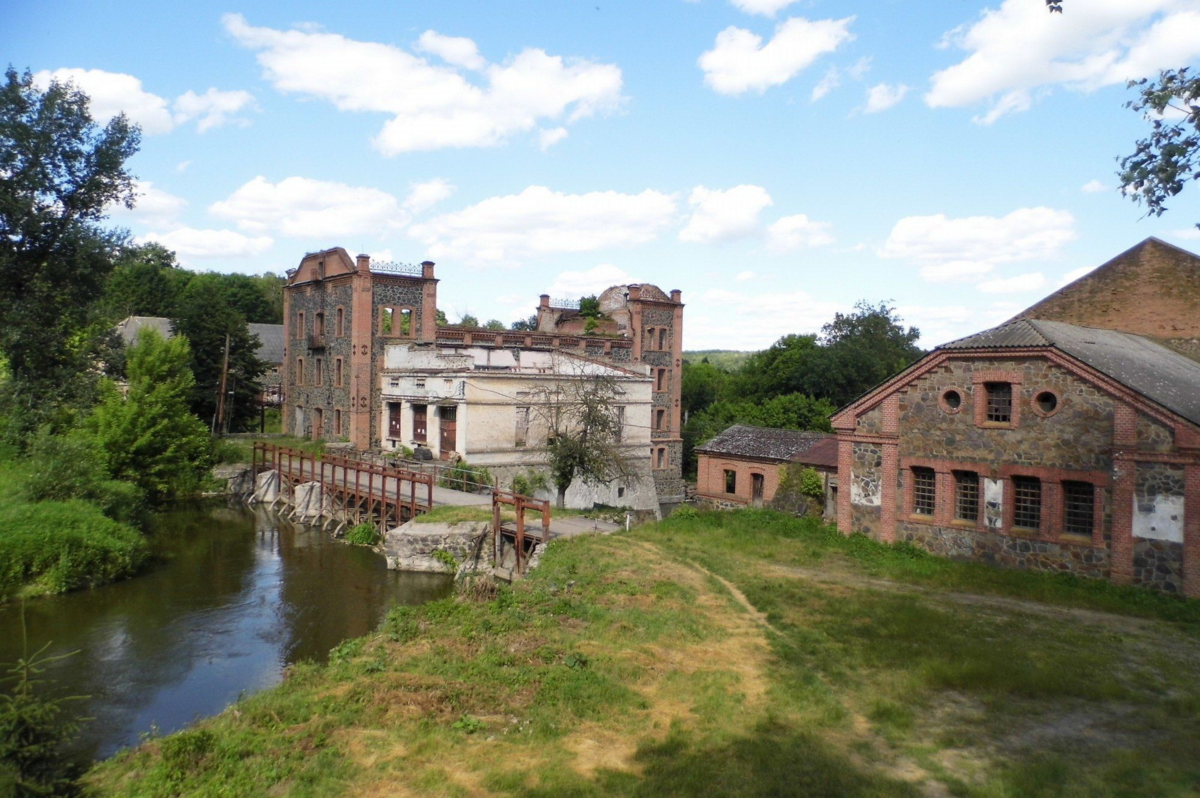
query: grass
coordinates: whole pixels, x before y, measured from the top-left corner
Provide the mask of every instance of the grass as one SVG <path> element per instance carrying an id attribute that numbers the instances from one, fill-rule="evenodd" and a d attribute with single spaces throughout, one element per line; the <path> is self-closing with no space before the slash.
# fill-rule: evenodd
<path id="1" fill-rule="evenodd" d="M 253 444 L 260 441 L 283 447 L 291 448 L 318 455 L 324 453 L 325 441 L 291 436 L 276 436 L 266 438 L 217 438 L 214 442 L 214 451 L 216 462 L 225 464 L 251 463 Z"/>
<path id="2" fill-rule="evenodd" d="M 351 794 L 557 796 L 960 796 L 967 798 L 1193 796 L 1200 772 L 1200 630 L 1193 604 L 1154 595 L 1139 596 L 1045 575 L 999 572 L 935 560 L 912 550 L 832 535 L 821 525 L 766 512 L 746 511 L 673 520 L 610 536 L 586 536 L 551 543 L 540 567 L 513 587 L 463 590 L 457 598 L 392 610 L 381 632 L 339 645 L 327 666 L 298 665 L 281 686 L 252 696 L 182 735 L 152 741 L 94 768 L 88 784 L 97 795 L 347 795 Z"/>
<path id="3" fill-rule="evenodd" d="M 470 505 L 466 506 L 440 505 L 427 512 L 415 517 L 415 522 L 421 524 L 443 523 L 448 524 L 475 522 L 492 522 L 492 510 L 491 505 Z M 541 524 L 541 513 L 526 510 L 526 523 Z M 505 507 L 501 513 L 502 520 L 509 521 L 515 521 L 516 515 L 512 509 Z M 559 511 L 552 510 L 552 516 Z"/>

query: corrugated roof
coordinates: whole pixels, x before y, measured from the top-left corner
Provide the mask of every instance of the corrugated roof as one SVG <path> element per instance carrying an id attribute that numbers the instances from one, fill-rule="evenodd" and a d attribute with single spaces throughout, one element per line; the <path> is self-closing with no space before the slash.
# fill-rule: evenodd
<path id="1" fill-rule="evenodd" d="M 1196 424 L 1200 424 L 1200 364 L 1147 337 L 1111 330 L 1078 326 L 1054 321 L 1019 319 L 989 330 L 945 344 L 937 349 L 997 349 L 1046 346 L 1055 348 L 1092 367 L 1163 407 Z"/>
<path id="2" fill-rule="evenodd" d="M 718 454 L 784 461 L 809 462 L 799 457 L 824 441 L 833 440 L 835 447 L 834 463 L 836 463 L 836 437 L 828 433 L 759 427 L 747 425 L 734 425 L 696 449 L 699 453 Z"/>
<path id="3" fill-rule="evenodd" d="M 251 323 L 247 325 L 251 334 L 258 336 L 260 344 L 257 353 L 258 358 L 271 366 L 283 363 L 284 343 L 283 324 L 271 324 Z M 139 331 L 144 328 L 156 329 L 165 339 L 173 336 L 171 320 L 164 317 L 140 316 L 130 316 L 118 324 L 117 331 L 126 346 L 130 345 L 135 341 Z"/>

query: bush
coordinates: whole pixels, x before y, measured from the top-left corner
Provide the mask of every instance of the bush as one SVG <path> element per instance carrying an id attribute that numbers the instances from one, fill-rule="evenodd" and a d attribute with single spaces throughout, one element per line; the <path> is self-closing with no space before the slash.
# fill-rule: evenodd
<path id="1" fill-rule="evenodd" d="M 693 520 L 699 517 L 699 513 L 695 506 L 684 504 L 672 511 L 669 517 L 674 520 Z"/>
<path id="2" fill-rule="evenodd" d="M 31 442 L 27 468 L 21 492 L 21 497 L 30 502 L 83 500 L 95 503 L 108 518 L 127 523 L 134 521 L 142 509 L 144 497 L 140 489 L 132 483 L 110 478 L 105 463 L 105 455 L 98 442 L 84 431 L 77 430 L 65 435 L 53 435 L 48 427 L 40 429 Z"/>
<path id="3" fill-rule="evenodd" d="M 433 559 L 447 567 L 449 570 L 457 571 L 459 564 L 458 560 L 450 552 L 440 549 L 434 551 L 431 555 Z"/>
<path id="4" fill-rule="evenodd" d="M 540 472 L 530 470 L 516 475 L 512 478 L 511 489 L 512 492 L 520 495 L 532 496 L 539 490 L 544 490 L 548 489 L 548 481 L 545 474 Z"/>
<path id="5" fill-rule="evenodd" d="M 364 522 L 348 529 L 343 539 L 348 543 L 359 545 L 374 546 L 379 540 L 379 535 L 374 525 L 369 522 Z"/>
<path id="6" fill-rule="evenodd" d="M 800 492 L 807 497 L 818 500 L 823 499 L 825 490 L 824 481 L 820 474 L 813 467 L 807 467 L 801 472 L 800 479 Z"/>
<path id="7" fill-rule="evenodd" d="M 494 484 L 493 478 L 489 470 L 482 466 L 472 466 L 465 461 L 460 461 L 453 467 L 443 472 L 438 482 L 439 486 L 464 492 L 483 493 Z"/>
<path id="8" fill-rule="evenodd" d="M 32 594 L 57 593 L 107 583 L 134 574 L 148 559 L 149 549 L 145 539 L 131 527 L 108 518 L 94 505 L 78 500 L 0 505 L 0 596 L 7 597 L 23 591 Z"/>

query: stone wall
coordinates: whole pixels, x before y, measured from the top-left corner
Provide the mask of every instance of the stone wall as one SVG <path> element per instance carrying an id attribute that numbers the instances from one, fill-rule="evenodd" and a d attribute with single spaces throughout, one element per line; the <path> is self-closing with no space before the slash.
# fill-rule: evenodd
<path id="1" fill-rule="evenodd" d="M 331 441 L 345 436 L 349 425 L 351 351 L 353 347 L 351 331 L 353 285 L 348 278 L 327 281 L 320 281 L 289 289 L 289 339 L 286 343 L 286 375 L 283 429 L 299 437 L 320 437 Z M 325 325 L 324 348 L 310 349 L 310 335 L 316 333 L 317 313 L 324 313 Z M 313 430 L 315 407 L 323 410 L 322 430 Z M 337 308 L 342 307 L 344 315 L 343 336 L 337 336 Z M 343 428 L 340 435 L 334 433 L 335 410 L 341 410 Z M 342 358 L 343 378 L 341 386 L 335 384 L 337 358 Z M 298 382 L 298 358 L 304 359 L 304 382 Z M 317 383 L 316 362 L 318 358 L 322 361 L 322 380 Z M 298 325 L 301 312 L 305 315 L 303 329 Z M 301 423 L 297 424 L 296 407 L 301 409 Z"/>
<path id="2" fill-rule="evenodd" d="M 423 305 L 426 280 L 417 278 L 385 277 L 375 274 L 372 281 L 372 314 L 371 359 L 372 367 L 370 383 L 370 445 L 376 449 L 382 446 L 381 426 L 382 399 L 378 384 L 378 365 L 384 362 L 385 348 L 388 344 L 406 340 L 418 340 L 423 326 Z M 405 335 L 396 334 L 389 336 L 379 334 L 383 308 L 410 308 L 412 312 L 410 333 Z"/>
<path id="3" fill-rule="evenodd" d="M 877 535 L 881 531 L 880 527 L 882 506 L 882 446 L 865 443 L 853 443 L 853 458 L 852 479 L 849 486 L 852 517 L 851 522 L 852 526 L 851 531 Z"/>
<path id="4" fill-rule="evenodd" d="M 937 555 L 960 560 L 973 560 L 1004 567 L 1033 569 L 1052 572 L 1069 573 L 1084 577 L 1107 578 L 1110 570 L 1110 557 L 1108 549 L 1001 533 L 981 532 L 975 529 L 937 526 L 900 521 L 896 540 L 915 543 Z"/>
<path id="5" fill-rule="evenodd" d="M 492 553 L 491 546 L 490 525 L 486 522 L 463 522 L 454 524 L 409 522 L 384 533 L 383 545 L 389 569 L 453 574 L 459 572 L 490 569 Z M 434 556 L 439 551 L 448 553 L 454 557 L 457 565 L 453 567 Z"/>
<path id="6" fill-rule="evenodd" d="M 1138 414 L 1137 418 L 1136 429 L 1137 446 L 1140 451 L 1169 452 L 1174 449 L 1174 436 L 1172 430 L 1143 414 Z"/>

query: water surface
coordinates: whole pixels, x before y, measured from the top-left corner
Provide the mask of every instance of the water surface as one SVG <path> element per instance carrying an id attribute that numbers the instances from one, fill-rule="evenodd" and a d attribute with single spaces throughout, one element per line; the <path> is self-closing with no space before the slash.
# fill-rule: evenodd
<path id="1" fill-rule="evenodd" d="M 383 557 L 367 549 L 341 544 L 319 529 L 292 525 L 268 510 L 208 504 L 178 508 L 157 518 L 151 535 L 164 561 L 138 577 L 96 589 L 26 602 L 25 617 L 31 651 L 52 640 L 51 653 L 80 652 L 54 665 L 48 673 L 63 694 L 90 696 L 73 707 L 94 719 L 84 727 L 74 753 L 81 758 L 105 757 L 154 730 L 168 733 L 223 709 L 241 694 L 278 684 L 286 667 L 301 660 L 323 661 L 337 643 L 374 631 L 392 604 L 419 604 L 448 594 L 452 585 L 446 576 L 388 571 Z M 0 662 L 12 662 L 21 655 L 20 611 L 17 605 L 0 606 Z"/>

